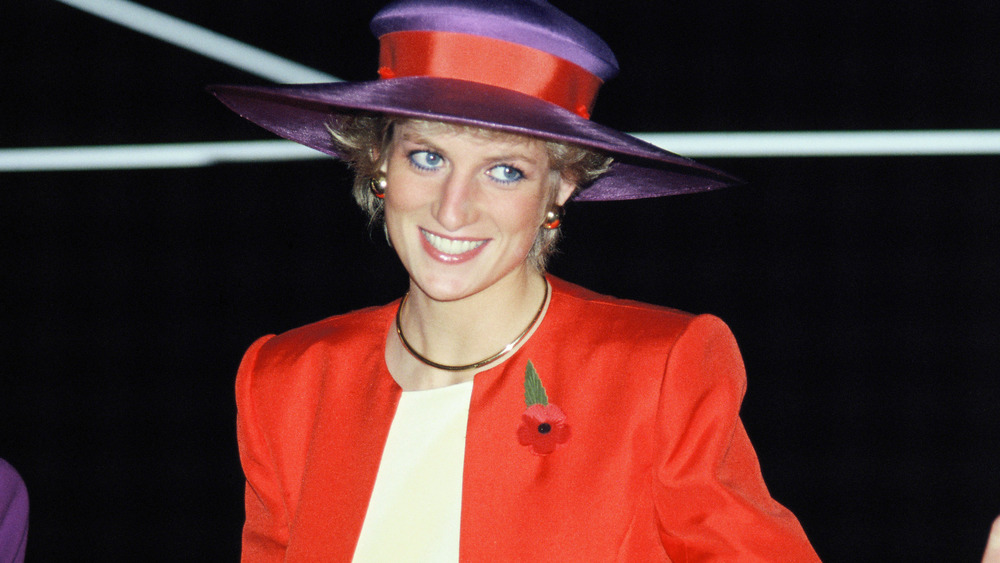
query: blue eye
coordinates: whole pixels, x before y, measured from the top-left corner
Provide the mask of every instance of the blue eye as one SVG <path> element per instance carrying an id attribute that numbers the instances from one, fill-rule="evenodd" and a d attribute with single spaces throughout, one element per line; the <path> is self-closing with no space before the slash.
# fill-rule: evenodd
<path id="1" fill-rule="evenodd" d="M 436 153 L 428 151 L 412 151 L 408 156 L 412 164 L 421 169 L 426 170 L 433 170 L 439 168 L 443 165 L 443 157 Z"/>
<path id="2" fill-rule="evenodd" d="M 522 171 L 515 167 L 507 165 L 497 165 L 487 171 L 487 175 L 496 180 L 505 183 L 510 183 L 518 181 L 524 178 L 524 175 Z"/>

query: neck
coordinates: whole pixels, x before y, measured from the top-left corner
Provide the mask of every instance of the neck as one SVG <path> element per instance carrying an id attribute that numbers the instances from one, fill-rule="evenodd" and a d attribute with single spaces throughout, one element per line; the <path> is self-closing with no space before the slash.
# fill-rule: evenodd
<path id="1" fill-rule="evenodd" d="M 462 366 L 482 361 L 502 350 L 528 329 L 533 329 L 546 295 L 546 282 L 540 274 L 534 272 L 519 278 L 503 280 L 482 291 L 455 301 L 438 301 L 423 293 L 414 283 L 404 305 L 400 310 L 400 327 L 408 343 L 417 353 L 430 361 L 451 366 Z M 509 352 L 484 365 L 457 371 L 434 368 L 406 351 L 393 329 L 389 336 L 390 347 L 396 354 L 387 356 L 394 375 L 404 388 L 417 389 L 437 387 L 469 380 L 477 372 L 507 358 Z M 528 334 L 518 342 L 523 343 Z"/>

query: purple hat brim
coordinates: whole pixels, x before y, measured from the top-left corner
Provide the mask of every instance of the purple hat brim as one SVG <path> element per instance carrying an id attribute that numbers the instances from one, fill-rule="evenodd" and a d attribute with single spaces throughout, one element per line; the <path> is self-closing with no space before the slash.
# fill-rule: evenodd
<path id="1" fill-rule="evenodd" d="M 614 160 L 610 170 L 578 193 L 574 199 L 578 201 L 627 200 L 699 192 L 740 184 L 740 180 L 723 172 L 661 149 L 641 140 L 583 118 L 555 105 L 521 93 L 473 82 L 433 77 L 405 77 L 386 80 L 261 87 L 245 86 L 213 86 L 208 89 L 231 109 L 252 122 L 280 136 L 341 159 L 326 127 L 336 127 L 338 115 L 360 112 L 376 113 L 470 125 L 579 145 L 608 153 Z"/>

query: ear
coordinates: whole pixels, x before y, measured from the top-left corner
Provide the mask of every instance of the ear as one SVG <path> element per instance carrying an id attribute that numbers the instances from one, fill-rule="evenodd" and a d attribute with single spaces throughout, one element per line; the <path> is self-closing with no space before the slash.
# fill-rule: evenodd
<path id="1" fill-rule="evenodd" d="M 379 160 L 381 152 L 378 147 L 374 147 L 370 149 L 370 157 L 372 163 L 379 163 Z M 387 173 L 387 162 L 383 161 L 377 166 L 376 171 L 379 171 L 383 173 Z"/>
<path id="2" fill-rule="evenodd" d="M 562 176 L 561 175 L 555 193 L 554 203 L 559 206 L 563 206 L 577 189 L 577 184 L 574 182 Z"/>

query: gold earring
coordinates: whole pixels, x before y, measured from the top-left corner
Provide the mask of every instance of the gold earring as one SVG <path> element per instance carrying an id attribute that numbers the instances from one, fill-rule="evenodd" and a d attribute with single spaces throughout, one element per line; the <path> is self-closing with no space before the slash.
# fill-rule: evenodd
<path id="1" fill-rule="evenodd" d="M 376 197 L 380 199 L 384 198 L 386 189 L 388 184 L 386 175 L 382 171 L 377 171 L 371 179 L 369 185 L 372 192 Z"/>
<path id="2" fill-rule="evenodd" d="M 564 210 L 563 206 L 554 205 L 546 214 L 545 219 L 542 225 L 542 228 L 548 230 L 554 230 L 560 227 L 564 214 Z"/>

